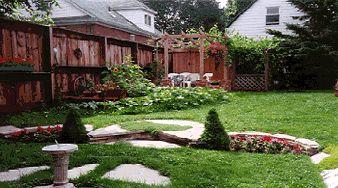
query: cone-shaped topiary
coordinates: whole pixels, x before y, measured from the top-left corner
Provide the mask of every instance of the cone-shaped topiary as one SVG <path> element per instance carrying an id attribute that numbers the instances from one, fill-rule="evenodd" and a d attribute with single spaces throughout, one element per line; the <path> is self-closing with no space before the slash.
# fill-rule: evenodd
<path id="1" fill-rule="evenodd" d="M 205 128 L 201 136 L 201 139 L 204 143 L 206 149 L 221 150 L 227 150 L 229 149 L 230 139 L 228 135 L 225 131 L 223 126 L 220 121 L 219 117 L 215 109 L 214 108 L 210 110 L 206 119 Z"/>
<path id="2" fill-rule="evenodd" d="M 63 126 L 62 130 L 60 134 L 60 142 L 67 143 L 65 142 L 76 143 L 84 143 L 88 142 L 89 137 L 88 137 L 86 129 L 83 123 L 82 124 L 80 113 L 76 110 L 72 110 L 67 114 L 66 121 Z"/>

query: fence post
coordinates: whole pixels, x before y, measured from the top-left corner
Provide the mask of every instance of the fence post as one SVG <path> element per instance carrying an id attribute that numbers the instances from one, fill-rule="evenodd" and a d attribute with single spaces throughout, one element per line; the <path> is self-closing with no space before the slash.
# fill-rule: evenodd
<path id="1" fill-rule="evenodd" d="M 268 90 L 269 84 L 269 57 L 268 50 L 266 50 L 265 53 L 265 92 L 269 91 Z"/>
<path id="2" fill-rule="evenodd" d="M 44 38 L 44 42 L 43 45 L 45 50 L 43 52 L 43 71 L 45 72 L 49 72 L 49 75 L 48 80 L 44 81 L 45 93 L 45 98 L 47 103 L 51 103 L 54 100 L 55 96 L 55 91 L 53 90 L 54 86 L 52 80 L 52 73 L 51 75 L 52 67 L 52 58 L 54 57 L 53 46 L 53 29 L 51 26 L 47 26 L 49 27 L 46 27 L 46 31 L 43 37 Z"/>
<path id="3" fill-rule="evenodd" d="M 203 79 L 204 71 L 204 37 L 202 36 L 198 39 L 200 39 L 200 79 Z"/>
<path id="4" fill-rule="evenodd" d="M 135 43 L 131 45 L 131 54 L 133 58 L 134 64 L 138 64 L 139 66 L 138 61 L 138 51 L 139 45 L 138 47 L 138 42 L 135 42 Z"/>
<path id="5" fill-rule="evenodd" d="M 230 74 L 231 86 L 233 90 L 235 90 L 236 84 L 236 76 L 237 78 L 236 70 L 236 66 L 238 58 L 236 56 L 235 60 L 232 61 L 232 64 L 230 68 L 230 72 L 231 72 Z"/>
<path id="6" fill-rule="evenodd" d="M 165 71 L 165 80 L 169 79 L 168 78 L 168 37 L 166 34 L 166 37 L 164 41 L 164 55 Z"/>
<path id="7" fill-rule="evenodd" d="M 107 47 L 108 49 L 107 37 L 104 37 L 103 40 L 105 40 L 101 43 L 102 49 L 102 56 L 104 57 L 102 57 L 105 62 L 109 62 L 108 56 L 107 54 L 108 52 Z M 105 64 L 101 65 L 104 66 L 104 65 Z"/>

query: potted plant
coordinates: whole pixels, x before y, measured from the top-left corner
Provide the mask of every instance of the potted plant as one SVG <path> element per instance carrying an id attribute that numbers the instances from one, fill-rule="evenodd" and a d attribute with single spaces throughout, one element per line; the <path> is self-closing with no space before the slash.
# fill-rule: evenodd
<path id="1" fill-rule="evenodd" d="M 219 85 L 221 80 L 220 79 L 217 79 L 213 80 L 209 80 L 211 81 L 210 84 L 213 85 Z"/>
<path id="2" fill-rule="evenodd" d="M 99 92 L 100 97 L 104 98 L 109 97 L 125 98 L 126 96 L 127 91 L 125 90 L 121 90 L 117 84 L 111 81 L 109 81 L 103 84 L 97 84 L 93 87 L 91 87 L 91 90 L 94 91 Z"/>
<path id="3" fill-rule="evenodd" d="M 21 57 L 12 59 L 14 58 L 7 59 L 0 56 L 0 71 L 34 71 L 34 63 L 33 63 L 31 58 L 28 60 L 22 59 Z"/>

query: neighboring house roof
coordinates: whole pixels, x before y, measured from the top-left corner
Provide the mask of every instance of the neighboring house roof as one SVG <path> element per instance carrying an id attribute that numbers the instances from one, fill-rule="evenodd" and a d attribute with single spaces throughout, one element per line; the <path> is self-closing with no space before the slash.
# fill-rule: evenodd
<path id="1" fill-rule="evenodd" d="M 128 5 L 132 6 L 134 9 L 137 8 L 150 9 L 142 3 L 135 0 L 64 0 L 85 14 L 87 16 L 73 17 L 63 17 L 53 18 L 54 23 L 57 25 L 75 24 L 86 23 L 93 23 L 97 22 L 115 28 L 124 30 L 129 31 L 135 34 L 150 36 L 158 36 L 156 32 L 152 33 L 144 30 L 140 28 L 136 25 L 114 10 L 109 11 L 109 7 L 114 7 L 118 6 L 122 4 L 125 8 Z"/>
<path id="2" fill-rule="evenodd" d="M 258 1 L 259 0 L 252 0 L 252 2 L 245 8 L 240 11 L 228 24 L 227 27 L 230 27 L 232 23 L 233 23 L 245 12 L 250 8 L 251 8 L 252 5 Z"/>
<path id="3" fill-rule="evenodd" d="M 122 4 L 121 1 L 122 0 L 114 0 L 110 1 L 113 2 L 110 7 L 114 10 L 128 10 L 137 9 L 141 9 L 145 10 L 154 14 L 158 13 L 157 12 L 149 8 L 149 7 L 142 3 L 138 1 L 132 0 L 124 0 Z"/>

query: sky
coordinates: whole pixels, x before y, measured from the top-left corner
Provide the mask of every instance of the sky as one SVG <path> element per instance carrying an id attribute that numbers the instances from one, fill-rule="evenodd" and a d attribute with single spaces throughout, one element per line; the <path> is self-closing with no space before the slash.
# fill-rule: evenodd
<path id="1" fill-rule="evenodd" d="M 226 4 L 228 0 L 218 0 L 216 1 L 220 2 L 220 7 L 223 8 Z"/>

